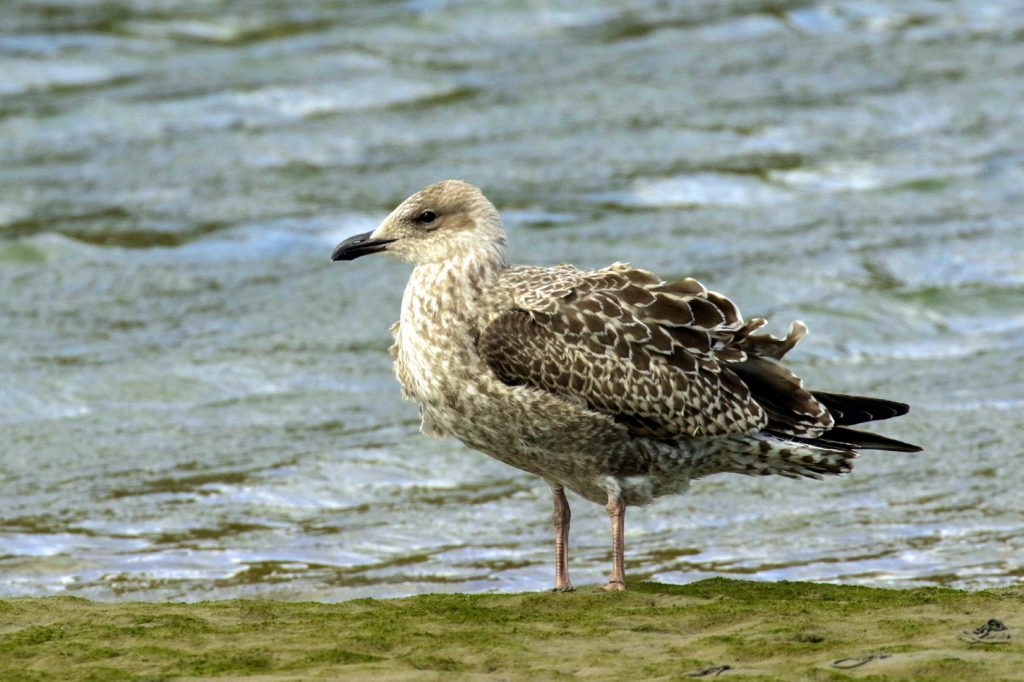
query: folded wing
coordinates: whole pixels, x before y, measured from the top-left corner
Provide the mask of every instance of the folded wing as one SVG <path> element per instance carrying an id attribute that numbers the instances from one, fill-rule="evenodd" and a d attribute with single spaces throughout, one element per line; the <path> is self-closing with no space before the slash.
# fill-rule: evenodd
<path id="1" fill-rule="evenodd" d="M 775 361 L 796 344 L 806 329 L 796 324 L 785 339 L 752 333 L 765 323 L 760 318 L 745 322 L 732 301 L 690 278 L 668 283 L 648 272 L 619 264 L 598 271 L 581 271 L 566 265 L 555 268 L 513 268 L 505 273 L 516 304 L 492 320 L 480 335 L 478 347 L 482 357 L 505 383 L 530 386 L 582 402 L 590 408 L 611 415 L 636 434 L 656 438 L 711 437 L 771 430 L 787 437 L 816 438 L 834 425 L 828 410 L 789 371 Z"/>

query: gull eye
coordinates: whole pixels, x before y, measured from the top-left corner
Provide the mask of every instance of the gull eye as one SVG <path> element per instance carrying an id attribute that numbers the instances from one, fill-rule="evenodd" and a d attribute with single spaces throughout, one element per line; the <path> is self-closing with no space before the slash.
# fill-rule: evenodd
<path id="1" fill-rule="evenodd" d="M 423 224 L 428 224 L 433 222 L 436 220 L 437 216 L 436 212 L 429 210 L 425 210 L 416 217 L 416 222 Z"/>

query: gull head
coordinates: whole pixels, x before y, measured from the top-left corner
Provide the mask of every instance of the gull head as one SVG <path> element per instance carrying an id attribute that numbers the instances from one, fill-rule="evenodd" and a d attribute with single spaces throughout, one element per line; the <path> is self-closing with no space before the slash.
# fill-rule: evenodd
<path id="1" fill-rule="evenodd" d="M 406 199 L 386 217 L 377 229 L 348 238 L 336 246 L 331 261 L 352 260 L 361 256 L 381 252 L 417 265 L 442 262 L 468 255 L 504 260 L 505 246 L 505 235 L 497 210 L 478 188 L 460 180 L 446 180 L 428 186 Z"/>

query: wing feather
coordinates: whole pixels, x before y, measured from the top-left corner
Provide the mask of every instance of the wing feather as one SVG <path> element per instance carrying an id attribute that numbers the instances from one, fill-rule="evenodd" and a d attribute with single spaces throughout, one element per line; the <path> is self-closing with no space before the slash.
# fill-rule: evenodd
<path id="1" fill-rule="evenodd" d="M 660 438 L 711 437 L 759 431 L 768 424 L 771 414 L 760 405 L 747 384 L 731 370 L 730 364 L 748 360 L 743 345 L 764 320 L 743 321 L 734 303 L 690 278 L 668 283 L 648 272 L 618 264 L 598 271 L 580 271 L 568 266 L 512 269 L 506 272 L 514 303 L 485 327 L 477 345 L 482 357 L 505 383 L 527 385 L 582 401 L 593 409 L 611 414 L 634 433 Z"/>

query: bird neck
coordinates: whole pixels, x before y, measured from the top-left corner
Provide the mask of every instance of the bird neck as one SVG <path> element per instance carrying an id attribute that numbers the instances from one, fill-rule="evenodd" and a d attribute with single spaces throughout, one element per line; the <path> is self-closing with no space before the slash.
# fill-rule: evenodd
<path id="1" fill-rule="evenodd" d="M 407 285 L 403 299 L 402 322 L 416 326 L 440 324 L 448 328 L 466 329 L 473 326 L 464 324 L 480 316 L 483 296 L 491 280 L 499 275 L 508 265 L 502 244 L 496 244 L 491 248 L 483 247 L 456 254 L 443 261 L 419 264 L 415 267 Z"/>

